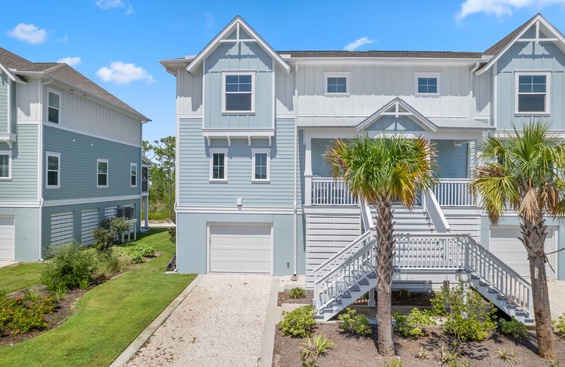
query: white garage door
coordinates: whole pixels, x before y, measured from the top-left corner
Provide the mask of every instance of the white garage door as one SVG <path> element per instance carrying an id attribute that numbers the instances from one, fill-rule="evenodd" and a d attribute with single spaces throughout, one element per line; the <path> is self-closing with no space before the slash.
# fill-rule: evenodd
<path id="1" fill-rule="evenodd" d="M 272 273 L 272 243 L 271 226 L 220 225 L 210 225 L 210 249 L 209 253 L 210 272 L 231 272 L 254 273 Z"/>
<path id="2" fill-rule="evenodd" d="M 91 245 L 94 241 L 94 236 L 93 231 L 99 227 L 98 218 L 98 209 L 90 209 L 88 210 L 83 210 L 81 213 L 81 243 L 84 245 Z"/>
<path id="3" fill-rule="evenodd" d="M 523 277 L 530 278 L 529 263 L 527 257 L 527 253 L 522 243 L 518 238 L 520 235 L 520 227 L 491 227 L 490 251 L 496 256 L 514 269 Z M 557 234 L 554 229 L 548 228 L 548 235 L 545 244 L 545 249 L 546 253 L 555 251 L 556 245 Z M 548 255 L 549 263 L 554 270 L 556 270 L 555 254 Z M 555 274 L 548 265 L 546 268 L 547 278 L 555 278 Z"/>
<path id="4" fill-rule="evenodd" d="M 65 244 L 69 243 L 73 241 L 73 212 L 65 212 L 63 213 L 57 213 L 51 215 L 51 245 L 56 245 Z"/>
<path id="5" fill-rule="evenodd" d="M 5 217 L 0 217 L 0 259 L 7 260 L 14 260 L 15 256 L 15 234 L 14 217 L 3 216 Z"/>

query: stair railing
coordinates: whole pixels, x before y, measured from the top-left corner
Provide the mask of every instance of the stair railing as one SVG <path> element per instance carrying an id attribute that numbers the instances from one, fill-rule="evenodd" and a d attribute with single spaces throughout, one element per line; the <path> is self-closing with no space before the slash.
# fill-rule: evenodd
<path id="1" fill-rule="evenodd" d="M 395 270 L 464 270 L 466 262 L 466 248 L 468 240 L 468 235 L 446 234 L 434 233 L 436 234 L 416 233 L 412 234 L 408 233 L 402 233 L 395 236 L 396 255 L 394 259 Z"/>
<path id="2" fill-rule="evenodd" d="M 438 233 L 446 233 L 451 231 L 450 226 L 443 212 L 433 191 L 429 189 L 422 192 L 423 198 L 422 203 L 423 208 L 428 214 L 432 222 Z"/>

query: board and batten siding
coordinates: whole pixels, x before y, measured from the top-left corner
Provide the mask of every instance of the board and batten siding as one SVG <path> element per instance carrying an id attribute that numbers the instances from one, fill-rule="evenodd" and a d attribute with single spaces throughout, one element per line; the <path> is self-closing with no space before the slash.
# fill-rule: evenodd
<path id="1" fill-rule="evenodd" d="M 12 153 L 12 180 L 1 181 L 0 188 L 0 200 L 9 201 L 26 201 L 33 200 L 38 201 L 37 176 L 38 168 L 37 164 L 38 152 L 38 125 L 33 124 L 17 125 L 17 142 L 13 144 Z M 0 150 L 10 150 L 8 145 L 4 143 L 0 143 Z"/>
<path id="2" fill-rule="evenodd" d="M 43 195 L 45 200 L 56 200 L 141 195 L 141 188 L 139 177 L 137 187 L 130 187 L 130 163 L 136 163 L 141 168 L 141 148 L 71 132 L 49 126 L 44 126 L 44 152 L 51 152 L 60 153 L 60 189 L 46 188 L 46 171 L 42 172 Z M 108 188 L 97 188 L 97 159 L 105 159 L 109 160 Z M 45 153 L 42 158 L 45 162 Z"/>
<path id="3" fill-rule="evenodd" d="M 565 97 L 565 54 L 552 42 L 542 42 L 538 43 L 528 42 L 516 42 L 497 62 L 496 66 L 497 74 L 496 78 L 497 84 L 497 103 L 496 114 L 497 130 L 511 130 L 514 122 L 518 128 L 532 119 L 532 115 L 519 115 L 515 113 L 516 108 L 515 104 L 516 88 L 515 71 L 549 71 L 550 115 L 537 116 L 552 123 L 552 129 L 559 130 L 565 130 L 565 105 L 563 101 Z M 532 37 L 531 30 L 525 33 L 524 38 Z"/>
<path id="4" fill-rule="evenodd" d="M 8 100 L 9 92 L 9 88 L 10 88 L 8 76 L 4 73 L 0 71 L 0 133 L 4 133 L 8 131 L 8 113 L 10 106 L 10 101 Z"/>
<path id="5" fill-rule="evenodd" d="M 249 129 L 272 128 L 274 118 L 273 113 L 273 60 L 256 42 L 248 43 L 223 43 L 205 60 L 204 77 L 204 91 L 205 95 L 204 122 L 206 128 L 242 128 Z M 253 72 L 255 80 L 254 87 L 255 108 L 254 113 L 222 113 L 223 83 L 222 73 L 230 71 Z"/>
<path id="6" fill-rule="evenodd" d="M 299 68 L 297 77 L 298 101 L 298 110 L 301 115 L 369 116 L 394 98 L 400 97 L 413 107 L 424 115 L 430 117 L 468 117 L 470 113 L 470 67 L 465 66 L 457 67 L 397 67 L 392 65 L 338 67 L 322 66 L 304 66 Z M 334 96 L 325 94 L 325 76 L 326 72 L 349 72 L 349 91 L 347 96 L 338 95 Z M 416 95 L 416 73 L 431 73 L 440 75 L 440 96 L 435 96 Z"/>
<path id="7" fill-rule="evenodd" d="M 180 119 L 179 134 L 179 148 L 178 152 L 179 166 L 178 178 L 179 182 L 178 202 L 180 206 L 236 207 L 236 198 L 243 198 L 243 206 L 274 207 L 293 207 L 293 201 L 294 147 L 293 143 L 294 131 L 293 120 L 277 120 L 277 134 L 272 140 L 272 145 L 269 150 L 270 154 L 270 182 L 266 183 L 252 182 L 252 148 L 269 148 L 268 139 L 264 138 L 253 138 L 249 147 L 247 139 L 232 139 L 229 147 L 226 139 L 220 138 L 211 140 L 211 148 L 222 148 L 227 149 L 227 182 L 210 182 L 210 151 L 206 141 L 201 132 L 201 121 L 197 119 Z M 299 177 L 298 188 L 298 205 L 302 204 L 301 182 Z M 299 167 L 303 166 L 302 162 L 303 152 L 302 150 L 298 162 Z"/>
<path id="8" fill-rule="evenodd" d="M 176 76 L 177 88 L 176 109 L 178 115 L 202 115 L 202 81 L 203 77 L 201 68 L 192 74 L 183 69 L 178 70 Z"/>
<path id="9" fill-rule="evenodd" d="M 41 115 L 42 101 L 40 101 L 40 81 L 37 79 L 30 79 L 26 85 L 19 84 L 16 89 L 17 115 L 17 122 L 39 122 Z"/>

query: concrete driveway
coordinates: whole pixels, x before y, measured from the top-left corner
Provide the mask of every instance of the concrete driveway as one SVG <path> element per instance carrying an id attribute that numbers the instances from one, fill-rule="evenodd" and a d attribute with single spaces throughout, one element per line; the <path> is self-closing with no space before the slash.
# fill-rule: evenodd
<path id="1" fill-rule="evenodd" d="M 273 288 L 276 295 L 278 281 L 270 276 L 260 275 L 219 274 L 208 274 L 197 277 L 197 283 L 165 321 L 139 350 L 125 365 L 130 366 L 218 366 L 245 367 L 258 366 L 260 362 L 261 348 L 271 290 Z"/>

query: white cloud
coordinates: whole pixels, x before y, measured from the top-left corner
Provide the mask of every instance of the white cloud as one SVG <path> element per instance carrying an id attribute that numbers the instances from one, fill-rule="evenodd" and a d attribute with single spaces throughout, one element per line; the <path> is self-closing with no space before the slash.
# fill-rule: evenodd
<path id="1" fill-rule="evenodd" d="M 146 70 L 141 67 L 138 67 L 131 63 L 126 63 L 119 61 L 110 64 L 110 66 L 101 68 L 95 73 L 99 78 L 106 82 L 113 82 L 117 84 L 128 84 L 134 81 L 140 80 L 144 80 L 148 83 L 153 83 L 155 81 L 152 75 L 148 74 Z"/>
<path id="2" fill-rule="evenodd" d="M 375 42 L 375 40 L 370 39 L 367 37 L 363 37 L 355 41 L 350 43 L 344 47 L 345 52 L 346 51 L 354 51 L 358 49 L 360 47 L 366 44 L 370 44 Z"/>
<path id="3" fill-rule="evenodd" d="M 27 42 L 31 44 L 39 44 L 45 42 L 47 39 L 47 31 L 44 29 L 40 29 L 36 26 L 32 24 L 19 23 L 13 30 L 7 32 L 6 34 L 12 37 L 21 41 Z"/>
<path id="4" fill-rule="evenodd" d="M 133 7 L 131 3 L 125 3 L 121 0 L 96 0 L 96 4 L 100 9 L 105 10 L 121 8 L 125 8 L 126 9 L 125 14 L 129 15 L 133 13 Z"/>
<path id="5" fill-rule="evenodd" d="M 513 11 L 523 8 L 530 7 L 535 7 L 539 9 L 548 6 L 558 4 L 565 5 L 565 0 L 465 0 L 461 6 L 461 10 L 456 15 L 456 20 L 462 20 L 469 15 L 477 13 L 483 13 L 500 17 L 506 15 L 512 15 Z"/>
<path id="6" fill-rule="evenodd" d="M 81 64 L 81 61 L 82 63 L 81 57 L 69 57 L 71 56 L 63 58 L 62 58 L 57 61 L 59 63 L 65 63 L 69 65 L 70 66 L 75 66 Z"/>

